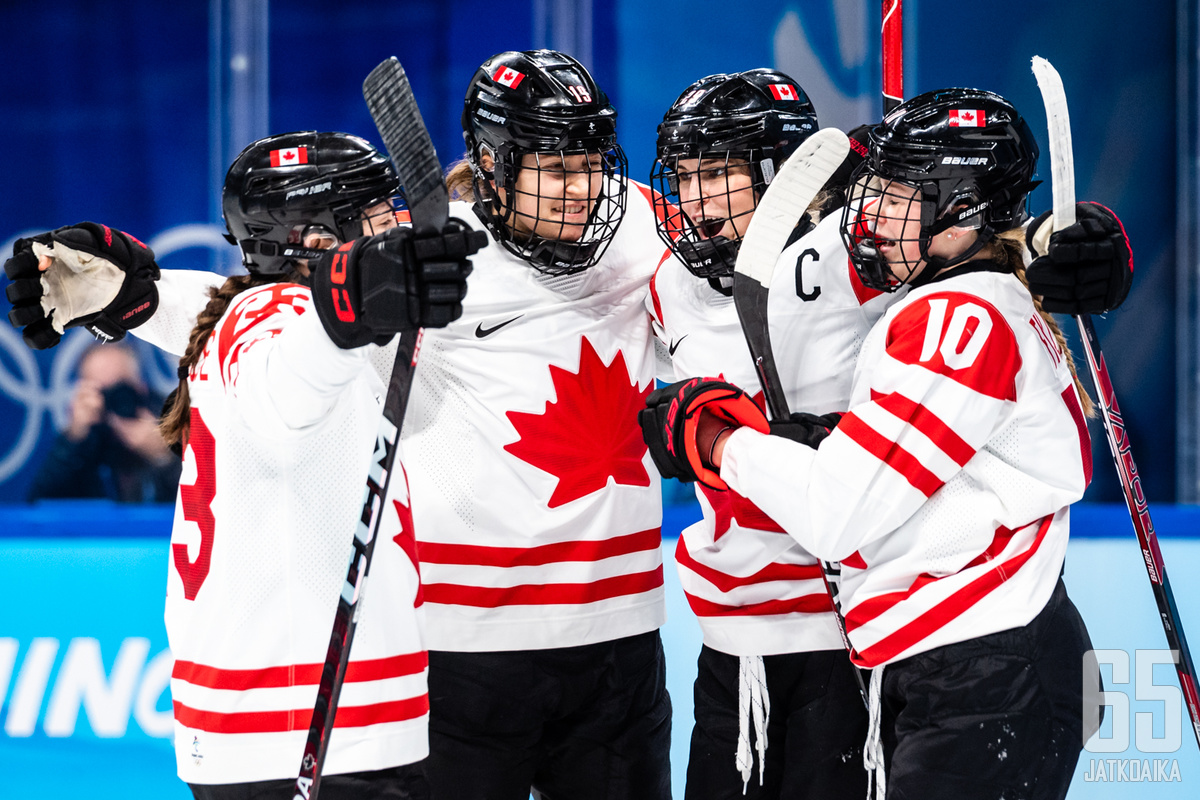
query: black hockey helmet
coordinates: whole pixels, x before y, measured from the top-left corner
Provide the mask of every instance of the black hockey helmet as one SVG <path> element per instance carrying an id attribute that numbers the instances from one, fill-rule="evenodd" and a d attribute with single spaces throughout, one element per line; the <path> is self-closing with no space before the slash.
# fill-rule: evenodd
<path id="1" fill-rule="evenodd" d="M 1040 151 L 1028 125 L 1011 103 L 995 93 L 975 89 L 953 88 L 924 93 L 897 106 L 869 135 L 869 155 L 851 180 L 852 196 L 843 213 L 842 234 L 863 284 L 892 292 L 901 285 L 875 247 L 871 234 L 878 205 L 863 201 L 870 188 L 897 182 L 916 188 L 921 205 L 920 248 L 922 259 L 934 267 L 925 271 L 928 277 L 947 266 L 968 260 L 999 233 L 1022 225 L 1029 217 L 1026 205 L 1028 194 L 1039 182 L 1032 180 Z M 949 260 L 929 256 L 928 247 L 934 236 L 952 227 L 975 229 L 978 235 L 970 249 Z"/>
<path id="2" fill-rule="evenodd" d="M 244 266 L 253 274 L 261 276 L 287 275 L 296 260 L 318 258 L 323 251 L 303 247 L 304 234 L 315 226 L 343 243 L 363 236 L 362 211 L 394 198 L 400 193 L 399 180 L 390 160 L 362 138 L 345 133 L 304 131 L 266 137 L 247 146 L 229 168 L 223 188 L 222 205 L 230 240 L 241 247 Z"/>
<path id="3" fill-rule="evenodd" d="M 786 158 L 807 138 L 819 128 L 816 113 L 804 90 L 789 75 L 773 69 L 758 69 L 732 74 L 717 74 L 700 79 L 686 88 L 666 113 L 658 128 L 657 153 L 651 174 L 660 236 L 694 274 L 708 279 L 732 274 L 741 238 L 707 237 L 701 232 L 702 220 L 690 220 L 680 206 L 677 165 L 680 159 L 721 160 L 749 165 L 756 204 Z"/>
<path id="4" fill-rule="evenodd" d="M 627 160 L 616 139 L 616 112 L 585 67 L 570 56 L 551 50 L 500 53 L 486 61 L 476 72 L 466 91 L 462 121 L 468 160 L 472 167 L 476 212 L 503 247 L 545 273 L 557 275 L 575 273 L 595 265 L 612 239 L 625 213 Z M 592 204 L 583 234 L 572 240 L 519 232 L 516 205 L 516 182 L 525 154 L 599 157 L 600 193 Z M 523 226 L 530 229 L 543 220 L 524 214 Z M 485 168 L 484 157 L 491 159 L 491 168 Z"/>

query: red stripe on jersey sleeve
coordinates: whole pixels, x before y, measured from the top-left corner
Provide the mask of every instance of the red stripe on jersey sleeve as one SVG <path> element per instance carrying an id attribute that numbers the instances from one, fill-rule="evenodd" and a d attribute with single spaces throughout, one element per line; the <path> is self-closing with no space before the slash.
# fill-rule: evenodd
<path id="1" fill-rule="evenodd" d="M 815 614 L 833 612 L 833 605 L 826 591 L 789 599 L 773 600 L 737 606 L 715 603 L 688 593 L 687 598 L 690 606 L 697 617 L 764 616 L 800 613 Z"/>
<path id="2" fill-rule="evenodd" d="M 937 475 L 923 466 L 917 458 L 894 442 L 884 437 L 870 427 L 851 411 L 843 416 L 836 429 L 842 432 L 870 454 L 893 469 L 915 488 L 927 497 L 931 496 L 944 483 Z"/>
<path id="3" fill-rule="evenodd" d="M 243 690 L 310 685 L 318 685 L 324 664 L 303 664 L 279 666 L 261 669 L 224 669 L 182 660 L 176 660 L 171 677 L 196 686 L 225 690 Z M 421 673 L 427 668 L 428 660 L 425 651 L 380 659 L 352 661 L 348 664 L 345 682 L 350 683 L 388 679 Z"/>
<path id="4" fill-rule="evenodd" d="M 881 396 L 873 392 L 873 399 L 879 406 L 918 430 L 928 438 L 951 459 L 961 466 L 965 465 L 974 455 L 976 450 L 958 435 L 943 421 L 925 406 L 897 393 Z"/>
<path id="5" fill-rule="evenodd" d="M 1015 336 L 1003 315 L 988 302 L 976 296 L 954 292 L 944 292 L 924 296 L 904 307 L 889 324 L 886 339 L 886 351 L 893 358 L 902 363 L 920 366 L 957 382 L 984 395 L 1006 401 L 1016 401 L 1015 376 L 1023 364 Z M 953 332 L 957 332 L 956 341 L 948 341 Z"/>
<path id="6" fill-rule="evenodd" d="M 745 578 L 728 574 L 696 561 L 688 551 L 681 536 L 676 547 L 676 561 L 708 582 L 723 593 L 727 593 L 739 587 L 777 581 L 796 581 L 821 579 L 822 571 L 820 565 L 800 565 L 772 563 Z"/>
<path id="7" fill-rule="evenodd" d="M 860 666 L 871 667 L 885 662 L 911 647 L 967 611 L 984 597 L 1015 575 L 1040 547 L 1051 525 L 1053 514 L 1042 519 L 1036 537 L 1029 548 L 1004 562 L 995 566 L 901 628 L 864 650 L 855 652 L 854 659 Z M 1003 530 L 1010 539 L 1014 531 Z M 848 617 L 846 630 L 850 630 Z M 972 565 L 980 562 L 981 556 Z"/>
<path id="8" fill-rule="evenodd" d="M 453 544 L 421 541 L 418 545 L 418 554 L 422 563 L 482 566 L 505 568 L 542 565 L 566 562 L 595 562 L 614 557 L 653 550 L 661 546 L 661 528 L 655 528 L 604 540 L 552 543 L 533 547 L 498 547 L 479 545 Z"/>
<path id="9" fill-rule="evenodd" d="M 305 708 L 290 710 L 228 713 L 199 710 L 174 700 L 174 718 L 182 725 L 188 728 L 223 734 L 276 733 L 309 729 L 313 709 Z M 339 706 L 334 721 L 334 728 L 351 728 L 416 719 L 427 714 L 429 709 L 428 695 L 363 706 Z"/>
<path id="10" fill-rule="evenodd" d="M 426 602 L 430 603 L 487 608 L 493 608 L 522 605 L 581 605 L 614 598 L 639 594 L 659 588 L 663 585 L 663 569 L 661 564 L 655 569 L 647 572 L 616 576 L 584 583 L 531 584 L 508 587 L 483 587 L 444 583 L 428 583 L 424 586 Z"/>
<path id="11" fill-rule="evenodd" d="M 1087 427 L 1086 419 L 1074 386 L 1067 386 L 1061 395 L 1076 425 L 1078 433 L 1082 464 L 1085 481 L 1085 485 L 1090 485 L 1093 467 L 1090 434 Z"/>

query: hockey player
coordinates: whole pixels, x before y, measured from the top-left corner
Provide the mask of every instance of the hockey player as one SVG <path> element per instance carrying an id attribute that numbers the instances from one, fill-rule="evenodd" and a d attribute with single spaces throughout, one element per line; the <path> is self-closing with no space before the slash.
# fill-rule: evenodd
<path id="1" fill-rule="evenodd" d="M 163 420 L 164 435 L 183 446 L 184 460 L 167 577 L 166 625 L 175 662 L 171 680 L 178 772 L 197 798 L 291 798 L 377 429 L 387 373 L 379 375 L 371 357 L 389 367 L 395 347 L 361 346 L 369 341 L 387 343 L 401 327 L 444 324 L 460 314 L 470 248 L 479 244 L 460 223 L 420 238 L 458 254 L 440 259 L 434 280 L 414 252 L 412 231 L 397 228 L 391 200 L 400 187 L 389 161 L 364 141 L 346 134 L 303 132 L 265 138 L 246 147 L 229 169 L 222 196 L 226 223 L 242 249 L 249 275 L 231 277 L 212 291 L 181 353 L 179 389 Z M 322 778 L 321 798 L 427 798 L 430 791 L 422 769 L 428 746 L 427 658 L 419 622 L 420 594 L 411 523 L 399 504 L 385 509 L 374 556 L 370 597 L 364 600 Z M 124 308 L 157 302 L 152 253 L 131 237 L 100 225 L 85 223 L 19 242 L 6 270 L 19 288 L 14 317 L 38 343 L 51 344 L 69 320 L 123 336 Z M 330 268 L 322 253 L 338 243 L 344 290 L 339 294 L 306 288 L 310 263 Z M 406 293 L 408 303 L 381 310 L 363 298 L 383 282 Z M 177 343 L 182 325 L 171 331 L 169 314 L 159 322 L 158 335 Z M 65 293 L 38 299 L 39 286 L 61 287 Z M 116 279 L 119 297 L 95 313 L 86 313 L 109 298 Z M 403 480 L 392 481 L 396 500 L 406 500 Z M 52 279 L 37 281 L 38 260 Z M 90 283 L 76 280 L 83 272 L 101 279 Z"/>
<path id="2" fill-rule="evenodd" d="M 670 707 L 659 628 L 664 622 L 660 482 L 635 421 L 656 373 L 654 338 L 645 306 L 648 282 L 662 254 L 648 187 L 629 183 L 615 133 L 615 111 L 586 69 L 571 57 L 553 51 L 503 52 L 484 63 L 469 83 L 462 117 L 468 157 L 448 173 L 448 185 L 463 198 L 450 212 L 492 238 L 478 256 L 461 320 L 425 334 L 402 438 L 410 495 L 385 499 L 388 510 L 412 515 L 417 538 L 430 656 L 430 782 L 437 797 L 527 798 L 532 790 L 541 796 L 669 798 Z M 178 353 L 180 320 L 194 316 L 198 277 L 166 270 L 158 284 L 158 311 L 135 331 Z"/>
<path id="3" fill-rule="evenodd" d="M 485 61 L 469 83 L 462 117 L 467 154 L 446 179 L 466 215 L 471 211 L 495 241 L 479 255 L 462 319 L 425 339 L 406 441 L 430 637 L 430 776 L 436 796 L 526 799 L 527 795 L 574 798 L 669 798 L 670 707 L 659 627 L 664 621 L 660 483 L 639 434 L 635 415 L 653 383 L 655 360 L 652 331 L 644 307 L 648 281 L 661 256 L 648 187 L 627 188 L 624 157 L 615 137 L 615 111 L 585 67 L 555 51 L 505 52 Z"/>
<path id="4" fill-rule="evenodd" d="M 924 94 L 903 104 L 870 133 L 870 152 L 838 227 L 862 286 L 898 297 L 863 342 L 851 389 L 850 410 L 815 449 L 824 431 L 812 424 L 810 445 L 765 434 L 767 421 L 742 392 L 720 380 L 681 382 L 658 405 L 669 408 L 652 449 L 672 470 L 739 492 L 772 517 L 803 547 L 823 559 L 841 562 L 840 601 L 856 664 L 871 669 L 869 760 L 889 797 L 973 797 L 1002 793 L 1034 798 L 1064 798 L 1084 737 L 1080 722 L 1088 634 L 1061 581 L 1071 503 L 1080 498 L 1091 476 L 1090 444 L 1084 419 L 1089 406 L 1060 333 L 1023 285 L 1026 205 L 1039 152 L 1028 127 L 1008 101 L 986 91 L 954 89 Z M 1128 244 L 1121 230 L 1084 247 L 1128 260 Z M 1081 203 L 1080 227 L 1097 233 L 1112 216 Z M 883 186 L 882 198 L 863 197 L 867 185 Z M 1121 287 L 1092 297 L 1124 297 Z M 1052 272 L 1065 276 L 1066 257 Z"/>
<path id="5" fill-rule="evenodd" d="M 817 560 L 742 495 L 696 484 L 703 519 L 683 531 L 676 550 L 680 581 L 704 632 L 695 687 L 695 717 L 687 775 L 686 798 L 782 797 L 862 798 L 867 790 L 861 755 L 868 720 Z M 705 77 L 686 88 L 662 119 L 652 180 L 659 206 L 659 231 L 678 257 L 664 261 L 652 279 L 649 305 L 659 337 L 670 346 L 675 381 L 694 375 L 722 375 L 728 381 L 756 392 L 759 385 L 731 297 L 733 270 L 741 240 L 761 196 L 783 162 L 818 126 L 816 114 L 804 90 L 788 75 L 768 68 Z M 778 281 L 788 290 L 771 298 L 771 320 L 792 406 L 825 413 L 846 408 L 854 331 L 865 314 L 882 314 L 881 301 L 868 300 L 866 310 L 846 282 L 826 281 L 823 276 L 836 251 L 845 252 L 834 221 L 820 248 L 810 250 L 801 273 L 795 253 L 779 268 L 790 273 Z M 793 292 L 792 271 L 808 290 L 807 296 Z M 758 756 L 758 777 L 753 781 L 754 743 Z"/>

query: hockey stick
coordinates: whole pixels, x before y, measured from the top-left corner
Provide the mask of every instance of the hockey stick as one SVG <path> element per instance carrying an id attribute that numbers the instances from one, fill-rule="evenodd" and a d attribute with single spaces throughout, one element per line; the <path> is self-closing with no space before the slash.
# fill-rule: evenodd
<path id="1" fill-rule="evenodd" d="M 775 363 L 767 323 L 767 300 L 775 264 L 800 218 L 828 180 L 843 162 L 849 150 L 848 138 L 839 129 L 827 128 L 820 130 L 805 140 L 787 160 L 770 184 L 756 208 L 742 241 L 735 266 L 733 293 L 736 310 L 763 389 L 768 409 L 773 420 L 789 419 L 789 411 Z"/>
<path id="2" fill-rule="evenodd" d="M 883 112 L 885 116 L 902 102 L 904 94 L 903 87 L 903 23 L 902 0 L 882 0 L 882 17 L 881 40 Z"/>
<path id="3" fill-rule="evenodd" d="M 401 332 L 376 439 L 375 451 L 364 490 L 362 509 L 356 527 L 349 566 L 339 599 L 298 778 L 295 785 L 295 800 L 317 800 L 321 771 L 335 719 L 338 700 L 345 676 L 366 577 L 369 571 L 384 501 L 390 484 L 396 447 L 410 391 L 421 335 L 419 330 Z M 363 95 L 402 184 L 414 227 L 427 225 L 441 231 L 448 218 L 448 195 L 434 148 L 422 119 L 406 75 L 398 60 L 392 57 L 374 68 L 363 83 Z"/>
<path id="4" fill-rule="evenodd" d="M 767 314 L 769 291 L 776 264 L 800 218 L 849 153 L 849 140 L 842 131 L 826 127 L 806 139 L 788 159 L 770 184 L 757 206 L 743 238 L 735 265 L 733 293 L 735 307 L 772 419 L 782 421 L 790 419 L 790 411 L 774 359 Z M 847 654 L 852 650 L 836 600 L 836 593 L 822 568 L 822 575 Z M 854 671 L 865 704 L 869 695 L 860 673 L 856 667 Z"/>
<path id="5" fill-rule="evenodd" d="M 1197 740 L 1200 745 L 1200 697 L 1197 693 L 1197 674 L 1187 644 L 1178 610 L 1165 569 L 1165 565 L 1132 454 L 1127 433 L 1093 322 L 1089 315 L 1076 315 L 1076 319 L 1093 383 L 1099 396 L 1103 424 L 1134 529 L 1137 536 L 1168 644 L 1174 655 L 1179 680 Z M 1054 229 L 1061 230 L 1075 222 L 1073 155 L 1066 97 L 1060 75 L 1047 60 L 1034 56 L 1032 65 L 1047 112 L 1051 162 Z"/>

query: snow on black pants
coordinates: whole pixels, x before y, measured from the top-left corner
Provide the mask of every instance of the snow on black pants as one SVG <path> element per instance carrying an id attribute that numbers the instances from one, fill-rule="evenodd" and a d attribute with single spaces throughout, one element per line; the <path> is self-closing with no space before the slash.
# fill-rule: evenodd
<path id="1" fill-rule="evenodd" d="M 882 684 L 882 734 L 886 758 L 888 800 L 971 798 L 975 800 L 1048 800 L 1065 798 L 1082 746 L 1083 679 L 1084 655 L 1092 646 L 1085 626 L 1060 579 L 1048 604 L 1028 625 L 939 648 L 885 666 Z"/>

